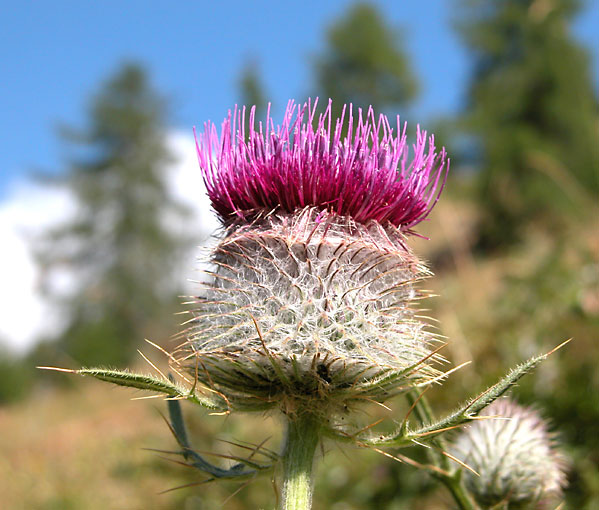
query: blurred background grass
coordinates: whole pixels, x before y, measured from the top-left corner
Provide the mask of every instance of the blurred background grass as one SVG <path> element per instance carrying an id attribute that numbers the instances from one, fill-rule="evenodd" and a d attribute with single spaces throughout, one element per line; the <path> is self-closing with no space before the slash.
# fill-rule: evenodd
<path id="1" fill-rule="evenodd" d="M 473 360 L 443 385 L 428 392 L 436 410 L 441 413 L 491 383 L 517 363 L 573 337 L 574 341 L 522 381 L 514 392 L 521 403 L 534 405 L 549 419 L 571 461 L 566 499 L 568 509 L 599 509 L 599 348 L 599 131 L 597 95 L 587 51 L 571 35 L 571 21 L 581 5 L 569 0 L 474 2 L 456 2 L 455 27 L 470 54 L 472 67 L 461 113 L 434 121 L 438 144 L 446 146 L 452 158 L 452 170 L 442 198 L 430 218 L 417 230 L 430 240 L 412 238 L 416 251 L 429 261 L 436 275 L 425 283 L 436 296 L 425 303 L 449 342 L 445 354 L 454 365 Z M 131 62 L 116 69 L 97 89 L 90 102 L 85 128 L 62 127 L 60 137 L 70 150 L 63 172 L 39 177 L 45 186 L 66 188 L 77 204 L 76 212 L 61 223 L 36 233 L 30 243 L 41 271 L 41 289 L 67 316 L 64 328 L 22 355 L 0 352 L 0 491 L 6 508 L 56 509 L 219 508 L 271 508 L 276 494 L 267 477 L 242 487 L 232 484 L 206 484 L 158 494 L 173 487 L 202 482 L 202 475 L 141 448 L 175 448 L 160 414 L 166 408 L 161 400 L 130 401 L 131 392 L 34 369 L 36 365 L 80 366 L 106 364 L 123 366 L 136 362 L 135 351 L 146 337 L 168 348 L 179 328 L 180 287 L 175 284 L 182 257 L 201 235 L 181 228 L 191 211 L 168 195 L 165 168 L 173 158 L 166 143 L 170 107 L 142 64 Z M 407 111 L 411 117 L 420 82 L 402 36 L 385 21 L 385 11 L 369 3 L 348 4 L 339 19 L 332 21 L 323 36 L 323 50 L 310 61 L 314 75 L 310 93 L 390 113 Z M 373 452 L 325 444 L 317 476 L 315 509 L 451 509 L 451 499 L 426 475 Z M 185 408 L 198 449 L 229 455 L 236 448 L 216 439 L 262 441 L 275 450 L 281 435 L 277 416 L 215 416 Z M 268 96 L 258 65 L 250 59 L 239 72 L 239 95 L 243 104 L 255 104 L 263 116 Z M 55 282 L 65 272 L 74 283 L 66 291 Z M 402 419 L 402 402 L 392 402 L 394 418 Z M 375 408 L 367 410 L 373 421 L 386 412 Z M 142 348 L 160 365 L 160 356 L 148 346 Z"/>

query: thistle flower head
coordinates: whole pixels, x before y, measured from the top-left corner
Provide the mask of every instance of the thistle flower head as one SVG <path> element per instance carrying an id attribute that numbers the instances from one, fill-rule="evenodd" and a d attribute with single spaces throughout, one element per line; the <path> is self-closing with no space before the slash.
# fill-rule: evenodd
<path id="1" fill-rule="evenodd" d="M 483 508 L 491 508 L 499 504 L 509 504 L 509 508 L 538 508 L 543 506 L 543 501 L 552 496 L 559 496 L 566 482 L 564 458 L 556 451 L 554 441 L 541 417 L 532 409 L 520 406 L 508 399 L 504 398 L 494 402 L 481 413 L 482 416 L 498 416 L 479 421 L 465 429 L 457 439 L 453 448 L 453 454 L 477 472 L 480 477 L 468 471 L 464 472 L 465 484 Z"/>
<path id="2" fill-rule="evenodd" d="M 431 136 L 426 152 L 426 134 L 419 132 L 413 161 L 408 164 L 405 130 L 396 136 L 383 115 L 377 121 L 371 108 L 365 120 L 360 111 L 354 133 L 352 106 L 343 111 L 348 120 L 347 135 L 342 139 L 343 117 L 332 124 L 331 103 L 314 128 L 315 104 L 297 108 L 290 102 L 282 125 L 275 129 L 269 117 L 264 128 L 254 129 L 254 109 L 250 115 L 250 131 L 246 138 L 244 109 L 225 119 L 220 140 L 213 125 L 207 126 L 197 150 L 212 204 L 225 225 L 224 236 L 210 254 L 214 269 L 195 303 L 185 342 L 177 354 L 179 363 L 185 362 L 200 381 L 224 395 L 234 408 L 255 409 L 277 406 L 290 413 L 297 405 L 326 414 L 366 399 L 380 401 L 420 384 L 427 384 L 442 376 L 434 366 L 440 359 L 431 349 L 435 338 L 416 314 L 414 303 L 423 296 L 414 286 L 430 273 L 406 245 L 406 232 L 429 213 L 438 196 L 447 165 L 444 152 L 437 156 Z"/>
<path id="3" fill-rule="evenodd" d="M 398 115 L 395 132 L 384 115 L 376 117 L 371 107 L 365 115 L 359 108 L 356 120 L 352 105 L 345 106 L 340 119 L 332 119 L 330 101 L 325 112 L 316 119 L 317 101 L 298 106 L 290 100 L 281 125 L 275 127 L 270 115 L 256 128 L 253 107 L 249 116 L 249 129 L 246 133 L 246 111 L 237 109 L 224 120 L 219 138 L 215 125 L 207 124 L 197 144 L 199 160 L 213 207 L 225 225 L 236 219 L 250 220 L 262 214 L 274 211 L 291 213 L 306 207 L 315 207 L 351 217 L 353 221 L 364 223 L 373 220 L 381 224 L 389 223 L 407 231 L 426 217 L 439 197 L 449 164 L 444 151 L 439 154 L 435 151 L 434 139 L 418 128 L 413 157 L 410 161 L 405 124 L 402 129 Z"/>

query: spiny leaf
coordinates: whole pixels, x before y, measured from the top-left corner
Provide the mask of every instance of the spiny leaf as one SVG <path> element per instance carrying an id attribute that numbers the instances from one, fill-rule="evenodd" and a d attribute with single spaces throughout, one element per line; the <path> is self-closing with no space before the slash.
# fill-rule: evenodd
<path id="1" fill-rule="evenodd" d="M 451 414 L 440 420 L 413 431 L 406 431 L 403 426 L 393 434 L 374 439 L 359 439 L 360 443 L 367 445 L 386 446 L 410 446 L 413 440 L 419 439 L 432 438 L 443 432 L 460 426 L 476 419 L 479 412 L 509 390 L 520 379 L 535 368 L 550 355 L 570 341 L 568 340 L 549 352 L 529 359 L 512 370 L 498 382 L 467 402 Z"/>
<path id="2" fill-rule="evenodd" d="M 199 453 L 193 450 L 189 441 L 179 401 L 177 400 L 168 400 L 168 407 L 170 422 L 166 422 L 182 451 L 178 453 L 183 456 L 190 466 L 209 474 L 217 479 L 238 479 L 256 476 L 260 471 L 271 471 L 272 465 L 262 465 L 243 458 L 223 455 L 218 455 L 239 462 L 228 469 L 224 469 L 217 466 L 208 461 Z"/>

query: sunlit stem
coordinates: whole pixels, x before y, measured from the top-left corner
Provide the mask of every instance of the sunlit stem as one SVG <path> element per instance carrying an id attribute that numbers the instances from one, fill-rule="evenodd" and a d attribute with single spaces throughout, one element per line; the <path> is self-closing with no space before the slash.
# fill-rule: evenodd
<path id="1" fill-rule="evenodd" d="M 438 467 L 450 474 L 446 477 L 439 474 L 435 475 L 447 488 L 452 495 L 456 504 L 460 510 L 477 510 L 477 507 L 465 489 L 461 479 L 461 471 L 454 468 L 450 460 L 433 449 L 428 450 L 430 460 Z M 425 396 L 421 396 L 417 401 L 415 394 L 408 394 L 407 397 L 410 404 L 414 406 L 414 411 L 419 421 L 423 424 L 434 423 L 435 419 L 431 408 Z M 441 451 L 446 450 L 446 444 L 442 437 L 437 437 L 431 443 Z"/>
<path id="2" fill-rule="evenodd" d="M 471 498 L 464 488 L 464 486 L 461 480 L 461 471 L 457 471 L 452 477 L 445 477 L 441 479 L 444 484 L 453 496 L 455 502 L 460 510 L 478 510 L 478 507 L 473 502 Z"/>
<path id="3" fill-rule="evenodd" d="M 286 443 L 283 455 L 283 470 L 284 480 L 282 489 L 281 510 L 307 510 L 311 508 L 313 482 L 312 475 L 315 451 L 320 439 L 320 433 L 321 427 L 314 415 L 307 412 L 288 418 Z"/>

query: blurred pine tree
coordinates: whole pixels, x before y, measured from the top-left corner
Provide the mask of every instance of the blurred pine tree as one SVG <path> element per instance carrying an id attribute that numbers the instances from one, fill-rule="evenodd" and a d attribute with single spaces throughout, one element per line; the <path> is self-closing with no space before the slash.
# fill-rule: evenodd
<path id="1" fill-rule="evenodd" d="M 357 3 L 347 11 L 346 15 L 331 25 L 327 33 L 327 45 L 322 55 L 318 56 L 314 62 L 317 94 L 322 100 L 333 99 L 333 117 L 340 115 L 343 104 L 353 103 L 354 107 L 368 108 L 371 104 L 377 112 L 381 113 L 391 108 L 405 107 L 417 96 L 418 84 L 407 57 L 401 47 L 401 40 L 394 29 L 386 25 L 383 17 L 374 6 L 367 3 Z"/>
<path id="2" fill-rule="evenodd" d="M 170 226 L 181 224 L 187 211 L 172 199 L 167 191 L 164 171 L 171 158 L 165 143 L 166 103 L 153 89 L 144 70 L 139 65 L 127 64 L 116 72 L 93 99 L 89 114 L 89 126 L 83 131 L 65 129 L 63 135 L 76 151 L 59 183 L 69 189 L 77 201 L 77 212 L 68 222 L 53 229 L 42 238 L 37 248 L 39 262 L 44 269 L 48 292 L 65 306 L 69 316 L 68 327 L 58 341 L 59 349 L 82 364 L 124 364 L 129 360 L 136 346 L 151 333 L 149 329 L 169 319 L 172 309 L 165 312 L 164 307 L 173 303 L 176 292 L 173 275 L 182 249 L 188 244 L 182 234 L 175 234 Z M 57 295 L 50 284 L 61 271 L 66 272 L 73 281 L 69 292 Z"/>
<path id="3" fill-rule="evenodd" d="M 465 0 L 460 11 L 460 29 L 465 41 L 474 55 L 475 65 L 469 89 L 466 121 L 467 129 L 477 142 L 473 157 L 479 170 L 477 195 L 483 212 L 480 228 L 481 247 L 497 248 L 517 241 L 525 226 L 532 221 L 543 220 L 554 229 L 559 225 L 562 215 L 589 211 L 599 194 L 599 122 L 597 98 L 591 80 L 588 56 L 570 33 L 571 22 L 579 7 L 577 0 L 504 0 L 497 2 Z"/>
<path id="4" fill-rule="evenodd" d="M 262 119 L 268 103 L 267 97 L 260 73 L 260 67 L 258 61 L 253 58 L 249 58 L 242 69 L 239 80 L 239 86 L 241 98 L 240 104 L 245 105 L 248 109 L 252 106 L 256 106 L 256 115 L 258 119 Z"/>
<path id="5" fill-rule="evenodd" d="M 0 406 L 7 403 L 15 402 L 26 396 L 32 387 L 32 382 L 35 375 L 33 367 L 21 358 L 0 346 Z"/>

